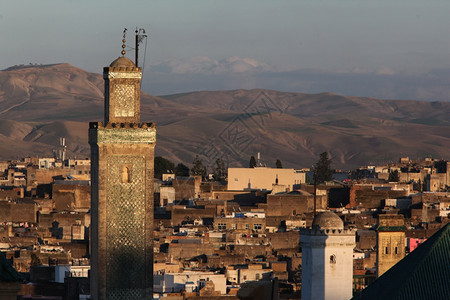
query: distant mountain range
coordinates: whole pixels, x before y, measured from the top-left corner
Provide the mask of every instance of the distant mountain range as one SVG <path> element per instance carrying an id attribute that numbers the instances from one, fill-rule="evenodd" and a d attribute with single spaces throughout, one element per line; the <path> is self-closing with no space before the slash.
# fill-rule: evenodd
<path id="1" fill-rule="evenodd" d="M 330 153 L 334 167 L 348 169 L 367 164 L 377 164 L 397 160 L 401 155 L 413 158 L 431 157 L 449 159 L 450 153 L 450 102 L 405 101 L 343 96 L 329 93 L 313 94 L 278 92 L 271 90 L 253 89 L 255 90 L 204 91 L 154 97 L 142 92 L 141 97 L 141 121 L 157 122 L 157 139 L 156 154 L 190 166 L 197 153 L 208 166 L 220 157 L 232 166 L 247 166 L 251 155 L 261 154 L 262 162 L 274 168 L 276 159 L 280 159 L 285 167 L 309 167 L 316 162 L 320 153 L 326 151 Z M 52 156 L 53 150 L 58 149 L 59 137 L 66 137 L 69 157 L 89 157 L 89 146 L 87 142 L 88 121 L 103 121 L 103 79 L 101 74 L 90 73 L 67 64 L 11 67 L 0 72 L 0 159 L 13 159 L 29 156 Z"/>

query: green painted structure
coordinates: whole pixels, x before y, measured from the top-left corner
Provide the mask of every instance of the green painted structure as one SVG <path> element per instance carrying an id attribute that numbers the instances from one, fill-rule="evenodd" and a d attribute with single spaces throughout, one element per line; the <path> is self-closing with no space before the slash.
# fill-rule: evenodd
<path id="1" fill-rule="evenodd" d="M 360 293 L 352 298 L 354 300 L 399 300 L 450 299 L 450 224 L 447 224 L 425 242 L 412 252 L 401 260 Z"/>

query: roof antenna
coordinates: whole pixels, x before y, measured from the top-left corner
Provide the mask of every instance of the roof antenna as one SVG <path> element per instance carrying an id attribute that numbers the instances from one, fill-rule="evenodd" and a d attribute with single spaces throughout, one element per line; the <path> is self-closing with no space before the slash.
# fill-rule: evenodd
<path id="1" fill-rule="evenodd" d="M 138 66 L 139 47 L 139 44 L 142 43 L 143 39 L 148 37 L 147 36 L 144 28 L 137 29 L 137 27 L 136 26 L 135 35 L 136 33 L 135 40 L 135 64 L 137 68 Z M 144 58 L 145 60 L 145 55 Z"/>
<path id="2" fill-rule="evenodd" d="M 126 52 L 125 50 L 126 44 L 125 45 L 126 41 L 126 36 L 127 28 L 124 28 L 123 35 L 122 45 L 122 49 L 121 53 L 123 57 L 124 56 Z"/>

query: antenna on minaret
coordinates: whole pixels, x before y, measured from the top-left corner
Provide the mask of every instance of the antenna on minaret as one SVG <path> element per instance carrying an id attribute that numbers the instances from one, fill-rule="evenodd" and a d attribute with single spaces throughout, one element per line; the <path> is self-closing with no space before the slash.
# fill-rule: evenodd
<path id="1" fill-rule="evenodd" d="M 124 56 L 126 52 L 125 50 L 126 44 L 125 45 L 126 41 L 126 36 L 127 28 L 124 28 L 123 35 L 122 45 L 122 49 L 121 53 L 123 57 Z"/>
<path id="2" fill-rule="evenodd" d="M 138 66 L 139 47 L 140 42 L 141 44 L 143 40 L 143 39 L 147 37 L 145 29 L 141 28 L 139 29 L 138 30 L 136 26 L 135 34 L 136 32 L 135 43 L 135 64 L 137 68 Z M 145 60 L 145 55 L 144 58 Z"/>

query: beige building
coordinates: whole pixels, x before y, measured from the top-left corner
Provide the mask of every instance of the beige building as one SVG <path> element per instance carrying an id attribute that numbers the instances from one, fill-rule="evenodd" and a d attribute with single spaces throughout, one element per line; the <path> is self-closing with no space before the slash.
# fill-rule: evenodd
<path id="1" fill-rule="evenodd" d="M 218 274 L 211 272 L 205 272 L 188 271 L 180 273 L 166 273 L 162 275 L 154 275 L 154 291 L 158 293 L 178 293 L 184 290 L 187 292 L 196 292 L 203 288 L 206 282 L 210 281 L 214 283 L 214 288 L 218 293 L 223 295 L 226 294 L 226 279 L 225 274 Z"/>
<path id="2" fill-rule="evenodd" d="M 231 266 L 227 267 L 226 272 L 227 280 L 231 283 L 237 284 L 241 284 L 250 281 L 255 281 L 271 279 L 273 276 L 273 269 L 264 269 L 261 264 L 248 264 L 250 265 L 236 266 Z"/>
<path id="3" fill-rule="evenodd" d="M 248 234 L 253 233 L 264 232 L 266 228 L 266 220 L 264 214 L 256 214 L 252 216 L 251 213 L 238 213 L 231 216 L 221 217 L 214 217 L 214 229 L 218 231 L 224 231 L 231 230 Z"/>
<path id="4" fill-rule="evenodd" d="M 292 169 L 273 168 L 263 167 L 256 167 L 254 168 L 228 168 L 228 190 L 272 190 L 272 186 L 275 185 L 286 186 L 286 191 L 292 191 L 294 185 L 305 183 L 305 173 Z"/>
<path id="5" fill-rule="evenodd" d="M 403 215 L 392 215 L 379 215 L 377 234 L 377 277 L 378 277 L 388 270 L 405 256 L 405 231 L 406 229 Z"/>

